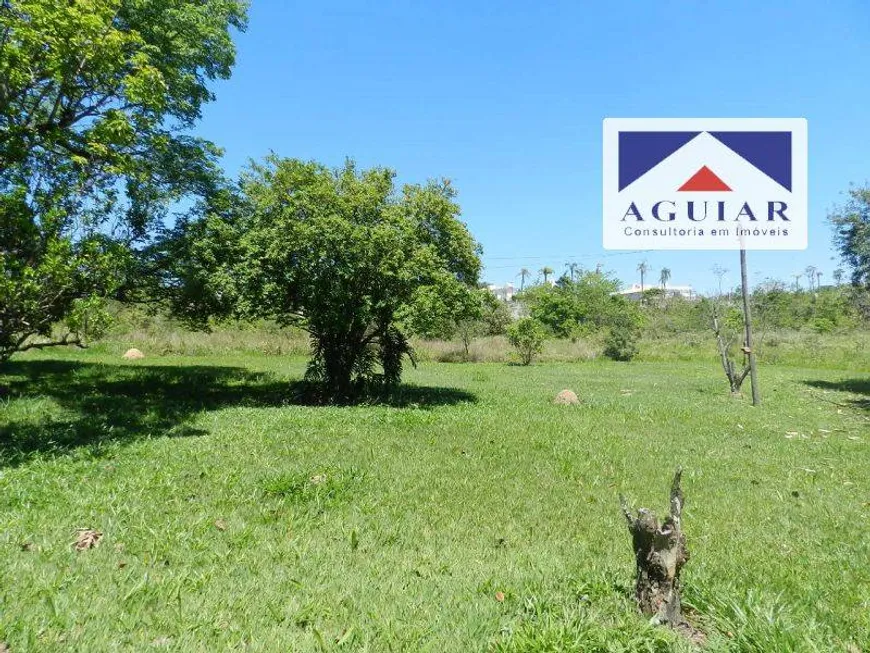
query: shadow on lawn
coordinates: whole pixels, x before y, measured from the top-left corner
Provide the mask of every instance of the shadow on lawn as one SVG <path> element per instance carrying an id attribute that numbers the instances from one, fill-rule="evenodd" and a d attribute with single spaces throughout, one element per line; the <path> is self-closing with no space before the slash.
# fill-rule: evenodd
<path id="1" fill-rule="evenodd" d="M 870 378 L 858 378 L 838 381 L 813 380 L 804 382 L 808 385 L 820 389 L 851 393 L 855 395 L 859 395 L 859 398 L 849 400 L 848 405 L 866 410 L 870 410 Z"/>
<path id="2" fill-rule="evenodd" d="M 279 381 L 269 373 L 258 373 L 238 367 L 214 366 L 117 365 L 66 361 L 13 361 L 4 365 L 1 381 L 10 407 L 19 399 L 45 397 L 53 399 L 64 411 L 52 419 L 30 418 L 0 425 L 0 467 L 18 465 L 41 453 L 60 454 L 89 446 L 91 455 L 99 456 L 101 445 L 159 436 L 179 437 L 203 435 L 208 432 L 189 426 L 189 420 L 199 412 L 233 406 L 272 407 L 295 404 L 309 405 L 305 383 Z M 403 386 L 377 403 L 389 406 L 426 408 L 476 400 L 474 395 L 460 390 L 438 387 Z"/>

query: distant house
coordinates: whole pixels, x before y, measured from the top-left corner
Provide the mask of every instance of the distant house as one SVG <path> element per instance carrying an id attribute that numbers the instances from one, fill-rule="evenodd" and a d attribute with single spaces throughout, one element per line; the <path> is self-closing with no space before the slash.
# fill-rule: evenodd
<path id="1" fill-rule="evenodd" d="M 509 283 L 504 285 L 489 284 L 487 287 L 499 300 L 507 302 L 512 301 L 517 292 L 513 284 Z"/>
<path id="2" fill-rule="evenodd" d="M 698 295 L 694 290 L 692 286 L 676 286 L 666 285 L 663 291 L 664 297 L 679 297 L 684 299 L 693 301 L 699 299 Z M 640 284 L 634 283 L 628 288 L 612 293 L 615 295 L 620 295 L 632 301 L 640 301 L 642 293 Z M 644 292 L 648 292 L 652 290 L 657 290 L 662 291 L 661 286 L 654 284 L 644 286 Z"/>

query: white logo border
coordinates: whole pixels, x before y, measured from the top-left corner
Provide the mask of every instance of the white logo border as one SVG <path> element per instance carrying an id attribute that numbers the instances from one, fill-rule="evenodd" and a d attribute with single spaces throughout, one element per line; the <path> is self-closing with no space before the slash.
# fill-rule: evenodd
<path id="1" fill-rule="evenodd" d="M 802 228 L 803 238 L 793 246 L 768 248 L 751 244 L 746 245 L 746 249 L 777 251 L 794 251 L 807 249 L 809 228 L 808 211 L 808 126 L 806 118 L 617 118 L 609 117 L 603 119 L 603 247 L 607 250 L 689 250 L 694 251 L 713 250 L 728 251 L 742 248 L 737 243 L 705 242 L 703 247 L 687 246 L 650 247 L 646 246 L 628 247 L 621 244 L 608 243 L 608 223 L 616 219 L 614 214 L 620 212 L 610 207 L 618 194 L 619 154 L 619 131 L 680 131 L 695 132 L 724 131 L 789 131 L 792 135 L 792 183 L 791 196 L 793 201 L 801 205 L 803 220 L 797 222 Z"/>

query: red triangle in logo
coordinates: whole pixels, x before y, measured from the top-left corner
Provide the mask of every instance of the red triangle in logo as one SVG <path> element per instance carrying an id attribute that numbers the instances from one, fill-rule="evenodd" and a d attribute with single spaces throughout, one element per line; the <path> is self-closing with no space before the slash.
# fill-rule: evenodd
<path id="1" fill-rule="evenodd" d="M 714 173 L 705 165 L 700 169 L 677 190 L 679 191 L 731 191 L 732 189 L 726 184 Z"/>

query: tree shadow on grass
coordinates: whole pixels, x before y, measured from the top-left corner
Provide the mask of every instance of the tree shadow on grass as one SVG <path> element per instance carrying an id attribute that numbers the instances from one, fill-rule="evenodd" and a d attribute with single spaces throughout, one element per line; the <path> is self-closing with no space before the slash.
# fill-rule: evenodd
<path id="1" fill-rule="evenodd" d="M 460 389 L 444 387 L 419 386 L 411 384 L 401 384 L 394 388 L 385 391 L 380 385 L 356 386 L 353 396 L 342 399 L 336 399 L 324 394 L 323 388 L 317 384 L 304 381 L 298 381 L 289 384 L 290 391 L 287 402 L 298 405 L 343 407 L 360 406 L 385 406 L 395 408 L 415 408 L 428 409 L 444 405 L 453 405 L 459 403 L 474 403 L 478 400 L 475 394 Z"/>
<path id="2" fill-rule="evenodd" d="M 278 379 L 273 375 L 230 366 L 117 365 L 68 361 L 43 360 L 39 361 L 11 361 L 4 366 L 0 382 L 6 388 L 0 406 L 5 406 L 11 418 L 0 421 L 0 467 L 17 466 L 39 455 L 56 455 L 78 451 L 99 457 L 109 444 L 126 443 L 148 437 L 183 437 L 203 435 L 208 432 L 190 426 L 190 421 L 197 413 L 228 407 L 278 407 L 288 405 L 312 405 L 306 398 L 306 384 Z M 401 386 L 388 396 L 379 398 L 378 405 L 427 408 L 476 400 L 474 395 L 460 390 L 438 387 Z M 16 401 L 46 397 L 54 404 L 38 407 L 44 414 L 29 409 L 21 411 L 23 418 L 17 418 Z"/>
<path id="3" fill-rule="evenodd" d="M 858 398 L 848 400 L 847 405 L 870 411 L 870 377 L 864 378 L 847 379 L 838 381 L 831 381 L 817 380 L 805 381 L 806 385 L 825 390 L 831 390 L 841 392 L 850 393 L 858 396 Z"/>

